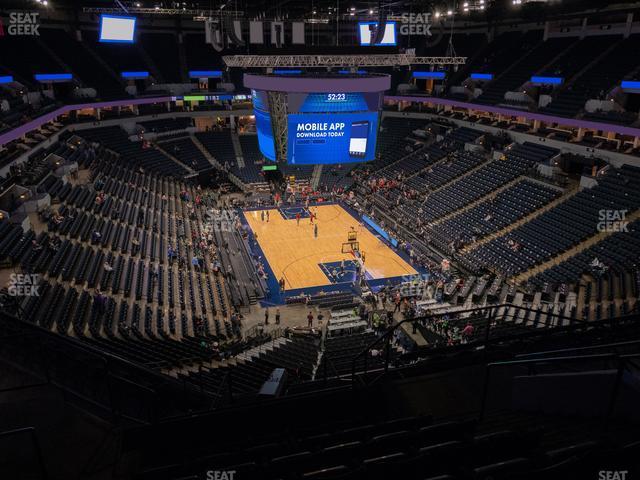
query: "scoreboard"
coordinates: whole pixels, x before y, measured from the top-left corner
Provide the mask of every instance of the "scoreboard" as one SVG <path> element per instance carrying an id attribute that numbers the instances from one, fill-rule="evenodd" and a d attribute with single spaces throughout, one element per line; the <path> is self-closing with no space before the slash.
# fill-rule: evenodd
<path id="1" fill-rule="evenodd" d="M 366 81 L 362 77 L 349 79 L 348 83 L 329 84 L 328 91 L 313 91 L 304 83 L 296 83 L 291 85 L 305 91 L 278 91 L 276 95 L 266 89 L 252 88 L 252 96 L 259 148 L 264 157 L 270 160 L 284 161 L 293 165 L 339 164 L 370 161 L 375 159 L 381 107 L 384 91 L 377 85 L 370 91 L 353 91 L 360 86 L 366 86 Z M 312 76 L 304 78 L 311 88 L 323 84 L 318 77 Z M 278 148 L 278 141 L 287 143 L 284 147 Z M 341 91 L 335 87 L 345 84 L 345 90 Z M 275 108 L 274 102 L 281 102 L 279 108 Z M 280 138 L 273 132 L 281 132 Z"/>
<path id="2" fill-rule="evenodd" d="M 337 164 L 369 161 L 375 159 L 381 97 L 379 93 L 361 93 L 326 92 L 322 93 L 290 93 L 287 97 L 287 164 Z M 253 90 L 252 95 L 259 147 L 263 155 L 270 160 L 276 160 L 276 156 L 271 118 L 268 106 L 268 94 L 264 91 Z"/>

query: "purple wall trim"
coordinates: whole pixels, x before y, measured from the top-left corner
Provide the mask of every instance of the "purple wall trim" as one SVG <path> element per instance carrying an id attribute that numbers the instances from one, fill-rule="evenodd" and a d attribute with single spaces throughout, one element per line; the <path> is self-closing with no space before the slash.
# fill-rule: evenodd
<path id="1" fill-rule="evenodd" d="M 533 120 L 538 120 L 548 123 L 553 123 L 580 128 L 596 129 L 634 137 L 640 137 L 640 129 L 612 124 L 552 116 L 536 113 L 505 108 L 470 103 L 441 98 L 429 97 L 401 96 L 386 96 L 384 99 L 446 105 L 512 116 L 518 116 Z M 265 82 L 265 78 L 278 83 L 277 91 L 281 90 L 303 92 L 352 92 L 383 91 L 389 88 L 390 77 L 327 79 L 304 79 L 304 89 L 288 88 L 288 81 L 302 79 L 249 75 L 245 74 L 245 85 L 251 88 L 271 90 Z M 153 97 L 149 98 L 131 99 L 113 101 L 70 105 L 63 106 L 0 135 L 0 146 L 18 138 L 69 111 L 87 108 L 106 108 L 118 106 L 150 104 L 168 102 L 172 101 L 172 97 Z M 380 83 L 374 88 L 372 82 L 370 90 L 362 87 L 362 81 L 371 81 L 386 82 L 386 87 Z M 254 88 L 246 83 L 247 77 L 252 77 L 259 82 Z M 328 81 L 341 83 L 327 87 Z M 342 82 L 349 83 L 348 87 Z M 296 81 L 296 86 L 301 85 Z"/>
<path id="2" fill-rule="evenodd" d="M 348 93 L 353 92 L 383 92 L 389 89 L 391 84 L 389 75 L 361 76 L 350 78 L 325 77 L 325 78 L 278 76 L 248 74 L 244 74 L 243 82 L 245 87 L 260 90 L 301 93 L 332 92 Z"/>
<path id="3" fill-rule="evenodd" d="M 385 96 L 385 99 L 392 100 L 439 104 L 471 109 L 512 116 L 517 116 L 526 118 L 530 120 L 538 120 L 547 123 L 553 123 L 580 128 L 603 130 L 607 132 L 614 132 L 621 135 L 626 135 L 634 137 L 640 137 L 640 129 L 607 123 L 590 121 L 570 118 L 559 117 L 512 109 L 470 103 L 441 98 L 429 97 L 401 96 Z"/>
<path id="4" fill-rule="evenodd" d="M 172 97 L 151 97 L 153 98 L 130 99 L 105 102 L 99 102 L 82 104 L 66 105 L 46 114 L 40 116 L 12 130 L 0 135 L 0 145 L 3 145 L 24 135 L 63 114 L 73 110 L 78 110 L 86 108 L 106 108 L 118 106 L 135 105 L 168 102 L 172 101 Z"/>

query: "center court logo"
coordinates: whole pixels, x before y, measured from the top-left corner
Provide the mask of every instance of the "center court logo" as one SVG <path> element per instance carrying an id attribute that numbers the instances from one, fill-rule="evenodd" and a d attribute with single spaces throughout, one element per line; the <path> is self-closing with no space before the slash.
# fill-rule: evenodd
<path id="1" fill-rule="evenodd" d="M 39 29 L 39 13 L 35 12 L 11 12 L 9 15 L 9 24 L 5 27 L 3 20 L 0 17 L 0 37 L 9 36 L 40 36 Z"/>

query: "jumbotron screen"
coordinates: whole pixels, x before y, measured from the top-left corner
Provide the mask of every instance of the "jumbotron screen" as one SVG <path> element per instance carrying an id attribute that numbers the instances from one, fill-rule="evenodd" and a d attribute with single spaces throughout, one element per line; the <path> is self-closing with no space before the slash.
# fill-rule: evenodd
<path id="1" fill-rule="evenodd" d="M 274 140 L 268 104 L 268 96 L 266 92 L 252 90 L 252 97 L 259 148 L 264 157 L 272 161 L 276 161 L 276 157 Z"/>
<path id="2" fill-rule="evenodd" d="M 369 161 L 375 158 L 376 145 L 379 122 L 380 93 L 289 93 L 287 97 L 287 164 L 338 164 Z M 259 145 L 264 157 L 274 160 L 275 152 L 270 118 L 266 106 L 267 96 L 265 92 L 254 92 L 254 106 Z"/>

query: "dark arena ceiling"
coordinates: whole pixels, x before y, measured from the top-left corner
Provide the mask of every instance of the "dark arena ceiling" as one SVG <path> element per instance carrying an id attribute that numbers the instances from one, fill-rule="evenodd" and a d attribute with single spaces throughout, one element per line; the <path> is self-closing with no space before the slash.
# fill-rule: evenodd
<path id="1" fill-rule="evenodd" d="M 0 2 L 0 8 L 5 9 L 30 8 L 45 3 L 47 8 L 77 12 L 86 8 L 147 9 L 167 9 L 184 10 L 188 16 L 195 10 L 210 12 L 222 11 L 239 12 L 246 18 L 320 19 L 325 20 L 346 20 L 369 15 L 377 15 L 380 8 L 391 16 L 409 12 L 445 11 L 450 10 L 457 11 L 475 21 L 523 18 L 528 19 L 590 11 L 596 13 L 613 7 L 617 10 L 640 10 L 640 3 L 636 0 L 519 0 L 521 4 L 516 7 L 513 0 L 410 0 L 388 1 L 324 0 L 202 0 L 196 1 L 122 0 L 4 0 Z"/>

